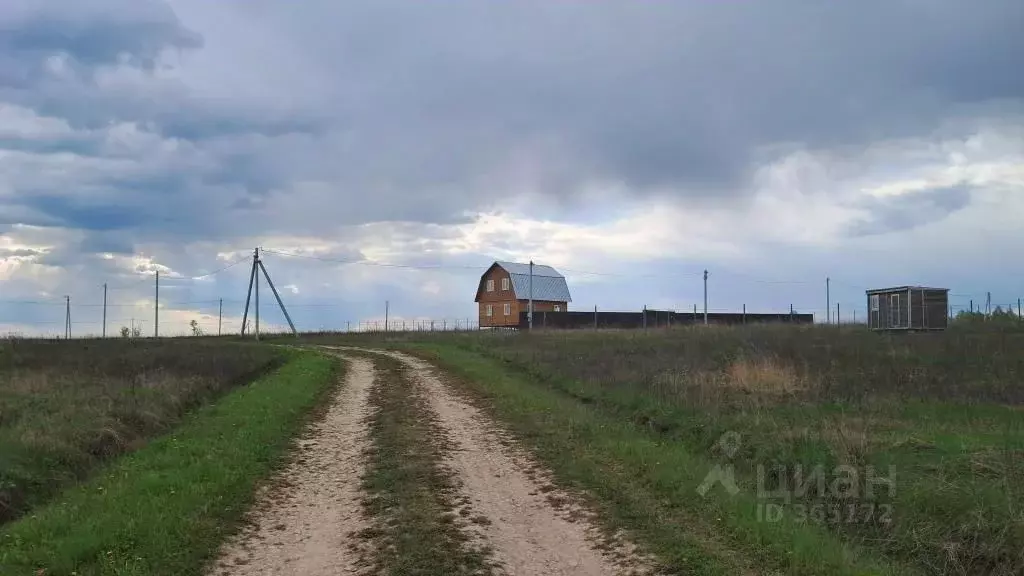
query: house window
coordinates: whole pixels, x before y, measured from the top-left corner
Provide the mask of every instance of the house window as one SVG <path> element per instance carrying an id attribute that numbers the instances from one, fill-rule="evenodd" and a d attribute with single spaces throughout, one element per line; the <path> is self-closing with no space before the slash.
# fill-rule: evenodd
<path id="1" fill-rule="evenodd" d="M 504 309 L 503 311 L 505 316 L 507 316 L 511 314 L 511 307 L 510 303 L 505 303 L 504 305 Z"/>
<path id="2" fill-rule="evenodd" d="M 556 312 L 560 312 L 561 310 L 561 305 L 556 304 L 555 306 L 554 304 L 553 311 Z"/>
<path id="3" fill-rule="evenodd" d="M 490 318 L 493 314 L 493 306 L 489 304 L 487 305 L 486 306 L 486 316 Z"/>
<path id="4" fill-rule="evenodd" d="M 889 322 L 889 327 L 901 327 L 901 312 L 900 308 L 901 304 L 900 299 L 900 294 L 892 294 L 890 297 Z"/>
<path id="5" fill-rule="evenodd" d="M 506 278 L 502 278 L 501 289 L 504 291 L 508 291 L 510 287 L 510 281 L 508 277 L 504 277 Z"/>
<path id="6" fill-rule="evenodd" d="M 870 296 L 870 308 L 873 313 L 879 311 L 880 299 L 878 294 L 874 294 Z"/>
<path id="7" fill-rule="evenodd" d="M 486 282 L 486 291 L 489 292 L 493 292 L 494 290 L 494 280 L 489 278 Z"/>

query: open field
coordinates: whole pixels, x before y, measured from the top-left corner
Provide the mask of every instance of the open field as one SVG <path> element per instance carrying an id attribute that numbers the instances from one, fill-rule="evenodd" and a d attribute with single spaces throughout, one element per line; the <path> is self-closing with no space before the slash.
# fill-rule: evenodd
<path id="1" fill-rule="evenodd" d="M 31 514 L 0 528 L 0 574 L 61 576 L 120 575 L 168 575 L 198 574 L 212 561 L 221 541 L 235 529 L 253 498 L 256 487 L 282 461 L 311 409 L 322 403 L 335 381 L 335 362 L 318 354 L 294 354 L 282 367 L 245 386 L 235 388 L 216 403 L 199 408 L 185 417 L 178 427 L 136 451 L 115 460 L 98 470 L 89 480 L 63 491 L 55 500 L 34 509 Z"/>
<path id="2" fill-rule="evenodd" d="M 144 445 L 147 440 L 172 428 L 187 412 L 206 403 L 238 385 L 249 382 L 279 363 L 280 350 L 243 346 L 225 341 L 178 340 L 121 340 L 37 341 L 15 339 L 0 342 L 0 524 L 18 517 L 55 494 L 60 489 L 85 478 L 102 463 Z"/>
<path id="3" fill-rule="evenodd" d="M 651 441 L 655 462 L 629 461 L 640 469 L 633 480 L 711 526 L 715 536 L 746 547 L 763 562 L 803 573 L 839 572 L 841 566 L 873 557 L 906 570 L 945 574 L 1019 574 L 1024 564 L 1024 420 L 1021 416 L 1024 332 L 1013 330 L 955 330 L 940 334 L 882 336 L 859 330 L 763 327 L 744 329 L 689 329 L 670 332 L 549 333 L 523 337 L 475 338 L 427 346 L 441 362 L 465 377 L 495 405 L 498 414 L 525 428 L 523 433 L 543 435 L 552 431 L 534 415 L 501 408 L 505 395 L 546 395 L 563 410 L 585 408 L 584 414 L 610 418 L 608 428 L 580 433 L 574 420 L 561 423 L 581 437 L 577 449 L 585 452 L 600 441 L 636 442 L 617 462 L 621 466 Z M 732 496 L 716 483 L 704 497 L 695 490 L 717 464 L 728 464 L 735 470 L 738 493 Z M 668 462 L 671 457 L 700 473 L 679 475 Z M 611 480 L 596 478 L 590 488 L 607 489 Z M 507 377 L 520 384 L 502 389 L 495 383 Z M 552 406 L 535 405 L 533 410 L 551 412 Z M 538 449 L 556 451 L 539 440 Z M 615 432 L 624 423 L 632 430 Z"/>
<path id="4" fill-rule="evenodd" d="M 234 347 L 243 358 L 292 358 L 277 372 L 185 417 L 183 425 L 125 457 L 110 456 L 88 480 L 0 531 L 0 566 L 52 566 L 48 574 L 249 574 L 275 573 L 448 574 L 922 574 L 1007 575 L 1024 573 L 1024 393 L 1022 389 L 1024 332 L 1015 326 L 962 326 L 944 333 L 886 336 L 855 328 L 752 326 L 658 330 L 456 334 L 309 334 L 297 341 L 319 354 L 226 340 L 182 342 L 180 346 Z M 336 394 L 327 396 L 333 360 L 323 354 L 343 356 L 348 375 Z M 289 436 L 298 439 L 287 467 L 268 477 L 289 446 Z M 316 422 L 298 436 L 303 415 L 316 405 Z M 250 524 L 239 533 L 232 529 L 251 502 Z"/>

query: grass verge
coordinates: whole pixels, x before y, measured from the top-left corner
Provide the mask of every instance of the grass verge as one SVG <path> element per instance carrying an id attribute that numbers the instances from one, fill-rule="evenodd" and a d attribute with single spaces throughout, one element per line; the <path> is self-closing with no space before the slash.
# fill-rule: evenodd
<path id="1" fill-rule="evenodd" d="M 444 435 L 422 397 L 416 392 L 405 367 L 396 359 L 371 354 L 376 367 L 376 382 L 369 398 L 373 411 L 370 422 L 371 446 L 364 484 L 368 496 L 364 503 L 367 514 L 374 519 L 374 526 L 364 532 L 363 537 L 373 540 L 376 546 L 374 574 L 413 575 L 489 574 L 488 551 L 477 544 L 466 529 L 467 502 L 459 500 L 456 479 L 442 463 L 444 449 Z"/>
<path id="2" fill-rule="evenodd" d="M 234 529 L 250 503 L 256 484 L 280 464 L 310 410 L 335 382 L 335 363 L 330 358 L 310 353 L 289 353 L 289 361 L 276 371 L 188 415 L 179 429 L 116 461 L 88 481 L 69 490 L 27 516 L 0 529 L 0 574 L 92 575 L 174 575 L 199 574 L 226 535 Z"/>
<path id="3" fill-rule="evenodd" d="M 793 522 L 788 516 L 775 523 L 761 521 L 754 498 L 743 493 L 731 497 L 714 490 L 703 499 L 695 490 L 713 464 L 690 451 L 683 443 L 662 441 L 648 433 L 645 426 L 606 414 L 594 407 L 507 369 L 501 362 L 450 345 L 428 344 L 412 348 L 458 376 L 455 383 L 471 394 L 487 400 L 480 405 L 509 426 L 553 472 L 557 482 L 590 494 L 609 530 L 625 530 L 658 556 L 659 561 L 672 573 L 703 574 L 768 573 L 807 574 L 915 574 L 913 570 L 892 566 L 862 549 L 847 544 L 814 524 Z"/>
<path id="4" fill-rule="evenodd" d="M 144 446 L 150 439 L 170 431 L 189 412 L 212 401 L 239 385 L 248 383 L 280 365 L 280 352 L 277 348 L 199 339 L 160 340 L 124 339 L 54 341 L 10 339 L 0 341 L 0 524 L 14 520 L 50 499 L 61 490 L 86 479 L 104 463 Z"/>
<path id="5" fill-rule="evenodd" d="M 650 439 L 725 463 L 719 441 L 728 434 L 739 440 L 728 462 L 734 466 L 739 486 L 773 510 L 815 524 L 846 543 L 934 574 L 1010 575 L 1024 572 L 1024 419 L 1020 418 L 1022 356 L 1012 352 L 1024 342 L 1023 333 L 994 326 L 983 330 L 953 330 L 939 334 L 884 336 L 858 329 L 761 327 L 681 330 L 646 333 L 553 333 L 501 339 L 463 339 L 458 345 L 492 358 L 520 376 L 614 419 L 638 425 Z"/>

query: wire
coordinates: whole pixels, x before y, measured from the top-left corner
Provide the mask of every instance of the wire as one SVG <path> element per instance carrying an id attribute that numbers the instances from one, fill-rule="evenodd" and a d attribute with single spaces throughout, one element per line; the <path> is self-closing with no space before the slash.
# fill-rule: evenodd
<path id="1" fill-rule="evenodd" d="M 264 248 L 262 252 L 278 255 L 344 264 L 352 264 L 394 268 L 417 269 L 455 269 L 480 270 L 486 267 L 474 266 L 440 265 L 416 265 L 385 263 L 362 260 L 352 260 L 336 259 L 300 254 Z"/>
<path id="2" fill-rule="evenodd" d="M 197 276 L 164 276 L 161 280 L 190 280 L 192 281 L 207 278 L 221 273 L 240 264 L 249 260 L 247 256 L 234 261 L 211 272 Z M 154 279 L 156 272 L 135 272 L 125 271 L 120 274 L 144 276 L 140 280 L 126 284 L 122 286 L 108 286 L 108 290 L 123 290 L 136 287 L 150 279 Z"/>
<path id="3" fill-rule="evenodd" d="M 261 250 L 266 253 L 292 257 L 344 264 L 364 265 L 382 267 L 425 270 L 444 269 L 472 270 L 477 271 L 485 270 L 492 264 L 480 265 L 445 265 L 441 264 L 429 265 L 420 265 L 385 263 L 363 260 L 341 259 L 333 259 L 265 248 Z M 700 276 L 702 273 L 684 273 L 655 275 L 623 274 L 587 271 L 560 267 L 561 270 L 572 273 L 599 276 L 641 278 L 673 277 L 684 276 Z"/>
<path id="4" fill-rule="evenodd" d="M 249 257 L 246 256 L 209 273 L 199 276 L 191 277 L 192 280 L 196 280 L 205 278 L 216 275 L 244 262 L 249 261 Z"/>

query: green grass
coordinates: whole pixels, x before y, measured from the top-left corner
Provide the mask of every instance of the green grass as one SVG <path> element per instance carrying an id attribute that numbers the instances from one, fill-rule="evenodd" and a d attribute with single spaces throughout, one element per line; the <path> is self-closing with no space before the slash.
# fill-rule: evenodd
<path id="1" fill-rule="evenodd" d="M 160 340 L 114 340 L 38 341 L 12 339 L 0 341 L 0 524 L 13 520 L 52 497 L 61 489 L 85 479 L 101 464 L 143 446 L 149 439 L 173 428 L 186 413 L 253 379 L 279 364 L 280 351 L 272 348 L 196 339 Z"/>
<path id="2" fill-rule="evenodd" d="M 368 467 L 363 486 L 369 495 L 363 506 L 375 525 L 362 535 L 374 540 L 377 551 L 373 573 L 397 575 L 489 574 L 488 553 L 468 539 L 463 526 L 466 521 L 458 512 L 460 504 L 453 474 L 440 463 L 445 448 L 443 435 L 423 399 L 413 388 L 407 369 L 396 359 L 370 354 L 376 366 L 377 378 L 369 399 L 374 412 L 370 421 L 372 447 L 368 456 Z"/>
<path id="3" fill-rule="evenodd" d="M 737 432 L 742 442 L 732 460 L 745 491 L 756 491 L 758 470 L 765 470 L 765 489 L 794 488 L 799 469 L 853 467 L 862 477 L 869 466 L 894 482 L 896 491 L 880 490 L 871 498 L 853 499 L 858 506 L 891 511 L 890 522 L 828 518 L 817 527 L 837 540 L 873 556 L 935 574 L 1020 574 L 1024 566 L 1024 419 L 1021 412 L 1024 366 L 1024 332 L 1004 328 L 951 330 L 942 334 L 887 336 L 833 328 L 749 327 L 640 332 L 554 333 L 508 338 L 460 338 L 448 342 L 490 358 L 524 382 L 642 433 L 645 440 L 671 446 L 703 460 L 704 466 L 725 460 L 716 447 L 724 432 Z M 801 506 L 843 511 L 849 503 L 814 485 L 787 503 L 764 497 L 798 515 Z"/>
<path id="4" fill-rule="evenodd" d="M 458 377 L 463 389 L 485 401 L 481 403 L 514 431 L 554 473 L 559 482 L 590 494 L 609 530 L 625 529 L 656 555 L 671 573 L 702 574 L 758 573 L 775 570 L 793 574 L 908 574 L 905 570 L 892 567 L 866 551 L 847 545 L 815 525 L 790 522 L 770 523 L 758 521 L 754 498 L 745 493 L 730 498 L 714 492 L 702 499 L 695 490 L 712 464 L 701 455 L 693 452 L 683 444 L 662 441 L 627 419 L 618 418 L 509 370 L 499 362 L 456 347 L 434 344 L 415 347 Z"/>
<path id="5" fill-rule="evenodd" d="M 109 464 L 89 480 L 62 493 L 49 504 L 38 507 L 31 514 L 0 529 L 0 574 L 34 574 L 41 569 L 48 575 L 176 575 L 199 574 L 224 537 L 232 531 L 250 503 L 255 486 L 280 463 L 310 410 L 324 397 L 335 381 L 335 363 L 326 357 L 308 353 L 289 353 L 289 361 L 276 371 L 229 393 L 216 403 L 193 411 L 176 430 Z"/>

